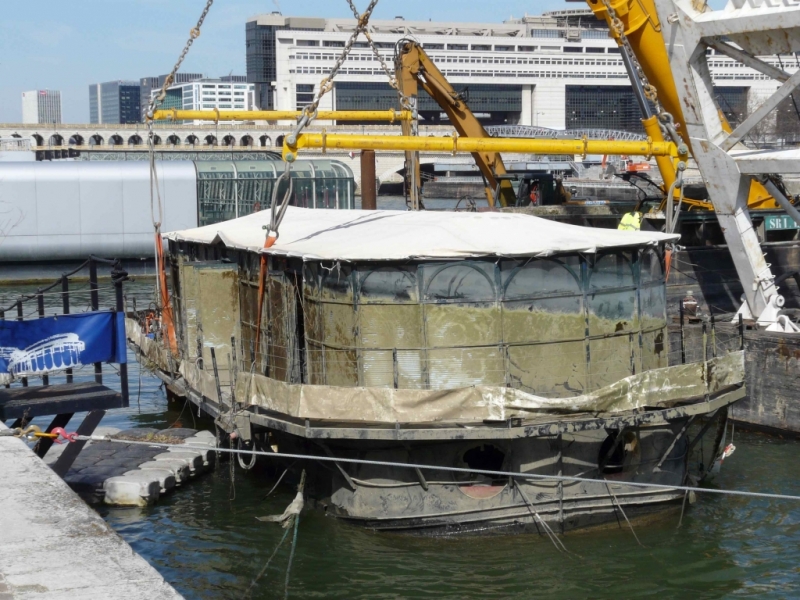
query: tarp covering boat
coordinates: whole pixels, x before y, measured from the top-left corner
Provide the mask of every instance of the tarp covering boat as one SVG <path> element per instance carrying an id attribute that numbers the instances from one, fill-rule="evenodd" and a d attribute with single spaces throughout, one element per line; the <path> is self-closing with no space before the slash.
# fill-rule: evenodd
<path id="1" fill-rule="evenodd" d="M 279 241 L 267 251 L 272 254 L 294 256 L 309 260 L 336 260 L 355 261 L 456 258 L 497 256 L 510 257 L 540 257 L 569 252 L 595 253 L 603 249 L 650 245 L 679 240 L 679 236 L 655 232 L 625 231 L 581 227 L 520 214 L 496 213 L 461 213 L 426 211 L 323 211 L 289 207 L 280 227 Z M 270 211 L 263 211 L 245 217 L 203 227 L 167 233 L 168 239 L 208 244 L 221 243 L 230 248 L 262 252 L 265 236 L 264 228 L 270 221 Z"/>

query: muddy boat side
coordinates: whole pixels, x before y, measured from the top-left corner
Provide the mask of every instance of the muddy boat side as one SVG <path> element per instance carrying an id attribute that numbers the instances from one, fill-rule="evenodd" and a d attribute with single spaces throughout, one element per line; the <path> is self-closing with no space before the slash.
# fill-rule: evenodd
<path id="1" fill-rule="evenodd" d="M 547 521 L 567 530 L 658 510 L 685 497 L 680 489 L 634 487 L 631 482 L 679 486 L 706 475 L 722 439 L 729 406 L 744 395 L 743 354 L 736 352 L 703 362 L 670 366 L 663 267 L 664 234 L 591 230 L 517 215 L 437 214 L 390 212 L 312 215 L 301 209 L 290 209 L 278 244 L 263 254 L 262 215 L 170 235 L 177 345 L 173 348 L 142 331 L 143 321 L 128 321 L 128 337 L 176 394 L 186 396 L 215 417 L 222 428 L 259 447 L 304 455 L 380 461 L 390 465 L 307 462 L 310 496 L 332 516 L 372 528 L 440 534 L 501 529 L 535 530 Z M 702 435 L 714 438 L 701 468 L 692 476 Z"/>

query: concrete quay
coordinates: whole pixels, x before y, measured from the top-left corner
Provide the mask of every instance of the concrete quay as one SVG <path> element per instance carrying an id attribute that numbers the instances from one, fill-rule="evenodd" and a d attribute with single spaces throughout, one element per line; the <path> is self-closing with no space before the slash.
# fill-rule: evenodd
<path id="1" fill-rule="evenodd" d="M 165 581 L 161 575 L 140 556 L 97 514 L 20 439 L 4 436 L 0 440 L 0 565 L 0 600 L 27 600 L 79 598 L 83 600 L 118 598 L 152 600 L 181 599 L 181 595 Z M 7 428 L 0 421 L 0 430 Z"/>

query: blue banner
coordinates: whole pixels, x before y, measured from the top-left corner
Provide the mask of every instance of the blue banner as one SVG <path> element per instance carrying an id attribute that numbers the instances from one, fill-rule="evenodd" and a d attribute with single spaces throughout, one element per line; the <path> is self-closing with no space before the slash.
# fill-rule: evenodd
<path id="1" fill-rule="evenodd" d="M 56 316 L 22 321 L 0 320 L 0 376 L 9 375 L 13 377 L 30 376 L 101 362 L 126 363 L 126 339 L 123 313 L 105 312 L 91 312 Z"/>

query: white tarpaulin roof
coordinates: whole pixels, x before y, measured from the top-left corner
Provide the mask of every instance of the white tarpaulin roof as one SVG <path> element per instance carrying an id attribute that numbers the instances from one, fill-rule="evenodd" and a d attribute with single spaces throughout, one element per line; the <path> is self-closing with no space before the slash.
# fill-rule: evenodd
<path id="1" fill-rule="evenodd" d="M 679 236 L 653 232 L 622 231 L 575 226 L 522 214 L 495 212 L 469 213 L 421 211 L 387 211 L 329 210 L 288 207 L 279 231 L 279 240 L 267 252 L 318 260 L 346 260 L 350 261 L 458 258 L 482 256 L 542 256 L 570 252 L 594 252 L 606 248 L 650 245 L 677 240 Z M 269 224 L 270 211 L 266 210 L 240 218 L 203 227 L 168 233 L 167 237 L 172 240 L 205 243 L 224 243 L 227 247 L 260 251 L 266 238 L 262 226 Z"/>

